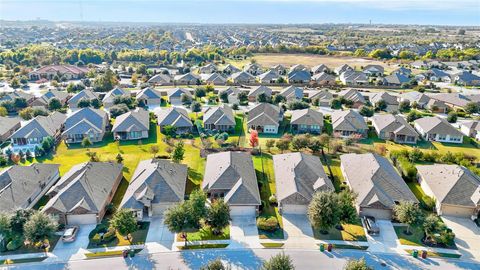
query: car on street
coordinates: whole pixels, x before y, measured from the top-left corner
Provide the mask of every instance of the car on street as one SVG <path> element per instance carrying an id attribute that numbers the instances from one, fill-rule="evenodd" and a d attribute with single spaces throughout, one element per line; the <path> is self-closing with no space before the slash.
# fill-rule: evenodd
<path id="1" fill-rule="evenodd" d="M 367 229 L 368 234 L 372 235 L 376 235 L 380 234 L 380 229 L 377 224 L 375 218 L 371 216 L 364 216 L 363 219 L 365 225 Z"/>
<path id="2" fill-rule="evenodd" d="M 79 229 L 79 227 L 77 226 L 72 226 L 67 228 L 66 228 L 64 233 L 62 237 L 62 241 L 65 242 L 71 242 L 75 241 L 77 233 L 78 233 Z"/>

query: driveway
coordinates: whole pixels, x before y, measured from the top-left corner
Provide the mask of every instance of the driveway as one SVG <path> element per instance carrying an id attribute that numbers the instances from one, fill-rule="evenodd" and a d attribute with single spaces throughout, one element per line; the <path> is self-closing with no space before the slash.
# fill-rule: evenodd
<path id="1" fill-rule="evenodd" d="M 96 226 L 96 224 L 90 224 L 88 225 L 79 225 L 79 231 L 77 237 L 75 241 L 70 243 L 65 243 L 59 240 L 53 251 L 50 252 L 55 255 L 47 260 L 61 261 L 65 261 L 79 259 L 84 259 L 84 254 L 87 250 L 89 239 L 88 237 L 90 233 Z"/>
<path id="2" fill-rule="evenodd" d="M 171 252 L 175 237 L 174 233 L 170 232 L 165 224 L 164 226 L 163 217 L 150 217 L 150 223 L 148 233 L 146 238 L 145 249 L 141 252 L 148 253 L 152 253 L 170 251 Z"/>
<path id="3" fill-rule="evenodd" d="M 400 247 L 399 241 L 394 229 L 393 224 L 388 220 L 377 220 L 377 224 L 380 229 L 380 234 L 373 236 L 368 234 L 364 225 L 365 232 L 369 246 L 368 251 L 375 252 L 395 253 L 399 252 L 401 253 L 405 253 Z"/>
<path id="4" fill-rule="evenodd" d="M 480 228 L 476 226 L 472 220 L 465 218 L 454 217 L 446 216 L 442 216 L 442 219 L 447 226 L 451 229 L 455 235 L 455 242 L 459 250 L 462 255 L 462 259 L 465 258 L 480 261 Z"/>
<path id="5" fill-rule="evenodd" d="M 313 234 L 312 228 L 309 220 L 306 214 L 283 214 L 282 218 L 283 222 L 284 233 L 285 243 L 285 248 L 317 248 Z"/>
<path id="6" fill-rule="evenodd" d="M 262 247 L 259 241 L 258 230 L 256 224 L 256 219 L 255 215 L 241 215 L 237 216 L 232 216 L 231 219 L 230 233 L 231 243 L 227 248 L 242 248 L 246 247 L 253 248 L 258 248 Z"/>

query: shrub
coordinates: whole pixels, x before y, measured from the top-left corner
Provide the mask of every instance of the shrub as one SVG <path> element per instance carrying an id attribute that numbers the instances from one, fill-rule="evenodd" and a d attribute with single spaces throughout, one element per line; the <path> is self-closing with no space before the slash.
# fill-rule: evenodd
<path id="1" fill-rule="evenodd" d="M 276 199 L 275 195 L 271 195 L 269 198 L 270 205 L 271 204 L 276 204 L 277 203 L 277 199 Z"/>
<path id="2" fill-rule="evenodd" d="M 97 233 L 92 237 L 91 242 L 94 243 L 96 245 L 98 245 L 102 240 L 101 236 L 99 236 L 101 235 Z"/>
<path id="3" fill-rule="evenodd" d="M 276 217 L 271 217 L 267 218 L 263 217 L 259 217 L 257 221 L 257 227 L 262 230 L 267 231 L 275 231 L 278 227 L 279 225 Z"/>
<path id="4" fill-rule="evenodd" d="M 447 229 L 445 229 L 437 236 L 435 238 L 436 242 L 447 246 L 452 246 L 454 243 L 455 235 L 451 230 Z"/>
<path id="5" fill-rule="evenodd" d="M 436 200 L 431 197 L 427 196 L 423 196 L 421 202 L 420 201 L 420 206 L 424 209 L 428 211 L 432 211 L 434 209 L 436 202 L 434 201 Z"/>
<path id="6" fill-rule="evenodd" d="M 108 242 L 113 241 L 116 237 L 116 233 L 115 229 L 111 228 L 109 228 L 107 232 L 103 235 L 103 240 L 104 242 Z"/>
<path id="7" fill-rule="evenodd" d="M 13 251 L 19 249 L 23 244 L 22 239 L 20 238 L 15 238 L 8 242 L 8 243 L 6 247 L 8 251 Z"/>
<path id="8" fill-rule="evenodd" d="M 415 179 L 417 174 L 417 170 L 415 166 L 411 163 L 410 163 L 408 159 L 402 156 L 397 159 L 397 166 L 401 172 L 402 176 L 407 180 L 409 180 L 411 181 Z"/>

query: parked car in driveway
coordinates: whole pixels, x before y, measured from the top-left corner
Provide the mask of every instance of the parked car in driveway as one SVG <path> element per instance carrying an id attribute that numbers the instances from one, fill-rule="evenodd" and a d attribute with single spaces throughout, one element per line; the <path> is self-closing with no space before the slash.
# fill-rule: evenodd
<path id="1" fill-rule="evenodd" d="M 62 237 L 62 241 L 65 242 L 71 242 L 75 241 L 77 233 L 78 233 L 79 229 L 79 227 L 77 226 L 73 226 L 66 228 L 66 229 Z"/>
<path id="2" fill-rule="evenodd" d="M 368 234 L 373 235 L 377 235 L 380 233 L 380 229 L 377 224 L 375 218 L 371 216 L 364 216 L 363 219 L 365 225 L 367 229 Z"/>

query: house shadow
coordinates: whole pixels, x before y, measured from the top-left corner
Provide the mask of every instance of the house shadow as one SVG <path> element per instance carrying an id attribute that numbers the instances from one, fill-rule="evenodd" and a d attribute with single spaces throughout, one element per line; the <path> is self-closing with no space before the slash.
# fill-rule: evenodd
<path id="1" fill-rule="evenodd" d="M 161 265 L 162 264 L 161 262 L 157 262 L 153 259 L 151 254 L 147 254 L 149 255 L 138 255 L 132 258 L 125 258 L 125 263 L 128 267 L 128 269 L 144 270 L 157 269 L 156 265 L 157 263 Z"/>

